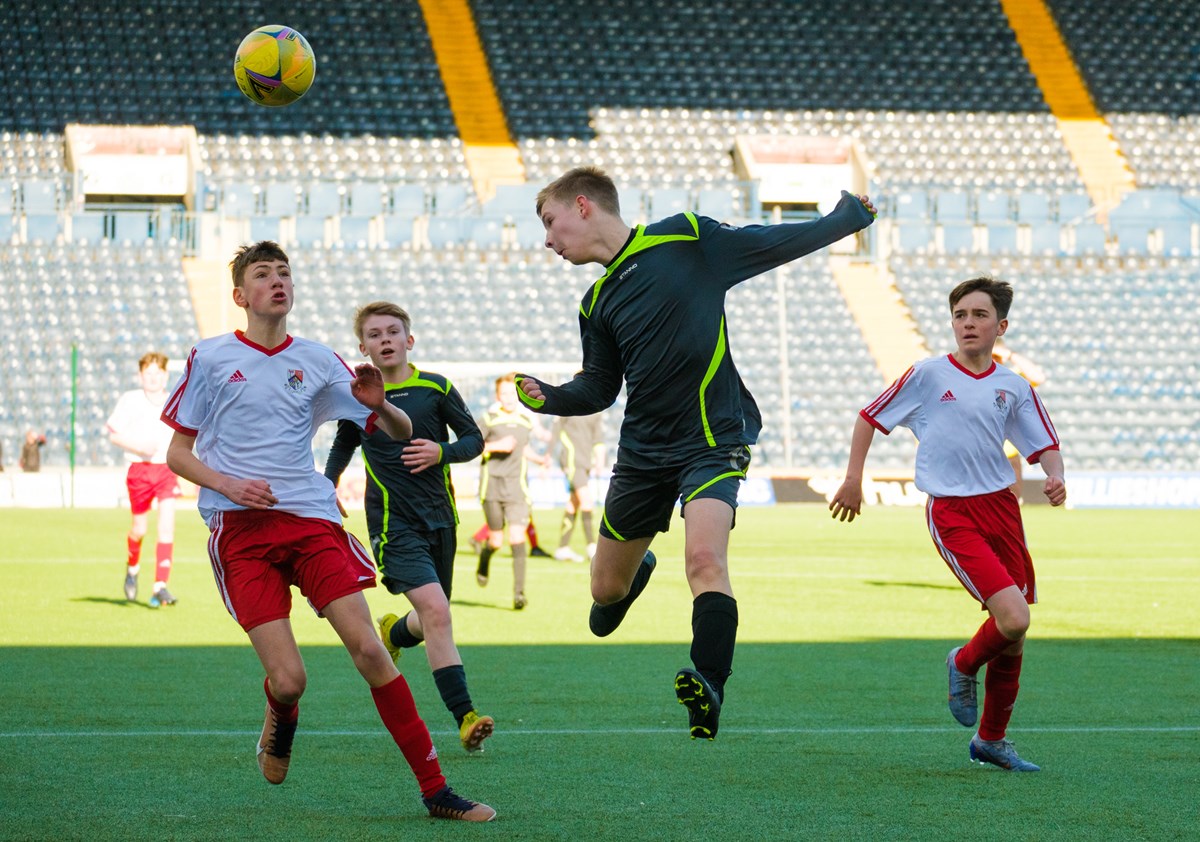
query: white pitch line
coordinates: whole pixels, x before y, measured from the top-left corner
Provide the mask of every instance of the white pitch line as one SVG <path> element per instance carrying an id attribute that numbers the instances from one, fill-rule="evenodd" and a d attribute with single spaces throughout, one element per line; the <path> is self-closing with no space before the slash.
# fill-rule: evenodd
<path id="1" fill-rule="evenodd" d="M 63 738 L 89 737 L 104 738 L 159 737 L 250 737 L 258 735 L 259 731 L 202 730 L 78 731 L 31 731 L 0 732 L 0 739 Z M 882 726 L 876 727 L 755 729 L 725 728 L 721 733 L 747 736 L 764 735 L 868 735 L 961 733 L 961 729 L 945 726 Z M 1200 733 L 1200 725 L 1170 726 L 1036 726 L 1013 729 L 1018 733 Z M 678 735 L 681 728 L 547 729 L 500 729 L 496 736 L 609 736 L 626 734 L 637 735 Z M 381 736 L 383 729 L 357 730 L 301 729 L 299 733 L 307 737 L 362 737 Z M 430 731 L 434 737 L 458 736 L 458 731 Z"/>

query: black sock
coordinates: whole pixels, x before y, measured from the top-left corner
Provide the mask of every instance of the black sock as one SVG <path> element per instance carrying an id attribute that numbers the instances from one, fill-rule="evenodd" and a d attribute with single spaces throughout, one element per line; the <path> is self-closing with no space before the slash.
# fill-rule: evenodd
<path id="1" fill-rule="evenodd" d="M 474 708 L 468 691 L 464 668 L 461 664 L 448 666 L 434 671 L 433 678 L 444 703 L 461 728 L 463 717 Z"/>
<path id="2" fill-rule="evenodd" d="M 731 672 L 738 621 L 737 601 L 732 597 L 719 592 L 704 592 L 694 599 L 692 626 L 693 630 L 693 641 L 691 649 L 691 658 L 698 672 L 705 677 L 722 700 L 724 696 L 724 685 Z"/>
<path id="3" fill-rule="evenodd" d="M 395 645 L 401 648 L 410 648 L 418 646 L 422 641 L 422 639 L 413 634 L 408 625 L 408 618 L 411 613 L 411 611 L 398 622 L 393 625 L 390 631 L 391 642 Z"/>
<path id="4" fill-rule="evenodd" d="M 478 575 L 489 576 L 489 571 L 490 559 L 496 550 L 489 545 L 485 545 L 480 553 L 477 570 Z"/>

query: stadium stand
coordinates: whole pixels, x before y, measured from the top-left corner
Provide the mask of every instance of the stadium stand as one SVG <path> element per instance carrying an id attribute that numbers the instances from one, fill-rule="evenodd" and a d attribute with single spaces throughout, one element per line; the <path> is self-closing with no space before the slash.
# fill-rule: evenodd
<path id="1" fill-rule="evenodd" d="M 233 87 L 228 60 L 255 6 L 246 0 L 185 6 L 180 0 L 65 0 L 0 6 L 0 335 L 0 437 L 11 450 L 24 425 L 46 426 L 63 442 L 70 344 L 80 348 L 79 437 L 75 455 L 81 465 L 119 462 L 100 429 L 114 393 L 129 386 L 129 361 L 154 346 L 180 359 L 198 332 L 180 262 L 215 241 L 225 250 L 240 238 L 276 237 L 293 251 L 296 272 L 315 292 L 299 298 L 294 329 L 356 356 L 348 328 L 355 305 L 374 298 L 396 298 L 414 311 L 421 361 L 578 361 L 578 299 L 596 273 L 566 265 L 542 248 L 544 233 L 531 208 L 538 188 L 573 165 L 599 164 L 617 178 L 625 217 L 634 224 L 685 208 L 741 224 L 764 221 L 755 186 L 736 176 L 730 153 L 739 135 L 853 138 L 869 160 L 870 191 L 882 209 L 873 252 L 859 255 L 889 268 L 929 347 L 946 351 L 945 292 L 957 281 L 986 271 L 1011 280 L 1019 289 L 1011 339 L 1052 373 L 1044 389 L 1074 468 L 1200 470 L 1195 326 L 1160 340 L 1161 314 L 1195 311 L 1198 257 L 1200 88 L 1180 64 L 1200 50 L 1193 26 L 1200 2 L 1109 4 L 1094 0 L 1049 0 L 1048 4 L 1141 189 L 1116 207 L 1093 203 L 1001 8 L 991 0 L 899 4 L 876 0 L 583 4 L 566 0 L 470 0 L 496 87 L 528 181 L 478 195 L 417 1 L 318 0 L 289 12 L 289 23 L 310 37 L 320 61 L 316 86 L 294 107 L 263 110 Z M 841 469 L 855 411 L 885 384 L 823 258 L 793 265 L 734 289 L 729 299 L 731 349 L 767 420 L 756 466 Z M 86 205 L 65 156 L 64 127 L 68 122 L 190 124 L 199 130 L 196 209 Z M 230 45 L 195 57 L 184 96 L 177 78 L 147 79 L 142 66 L 185 26 L 192 42 Z M 884 470 L 912 466 L 912 438 L 895 436 L 877 441 L 871 463 Z M 54 379 L 44 391 L 27 374 L 32 353 L 54 361 Z M 83 24 L 88 38 L 50 25 L 66 13 Z"/>

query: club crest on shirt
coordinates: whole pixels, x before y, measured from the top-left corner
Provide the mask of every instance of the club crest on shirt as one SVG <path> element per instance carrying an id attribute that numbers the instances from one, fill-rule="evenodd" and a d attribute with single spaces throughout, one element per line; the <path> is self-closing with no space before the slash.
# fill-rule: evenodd
<path id="1" fill-rule="evenodd" d="M 998 411 L 1005 411 L 1007 407 L 1007 395 L 1005 391 L 1000 389 L 995 389 L 995 396 L 994 405 Z"/>
<path id="2" fill-rule="evenodd" d="M 288 370 L 288 375 L 287 384 L 288 388 L 295 392 L 300 393 L 304 391 L 303 374 L 303 370 Z"/>

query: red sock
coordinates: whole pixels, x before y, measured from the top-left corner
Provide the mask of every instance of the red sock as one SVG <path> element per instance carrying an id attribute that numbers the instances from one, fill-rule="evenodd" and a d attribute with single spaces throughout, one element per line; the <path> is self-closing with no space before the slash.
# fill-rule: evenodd
<path id="1" fill-rule="evenodd" d="M 272 695 L 269 684 L 269 678 L 264 679 L 264 690 L 269 704 L 272 709 L 282 720 L 289 721 L 295 721 L 298 717 L 298 702 L 290 704 L 286 704 L 279 701 Z"/>
<path id="2" fill-rule="evenodd" d="M 1005 637 L 997 628 L 994 618 L 989 616 L 969 642 L 958 653 L 955 662 L 958 669 L 968 675 L 975 675 L 984 664 L 991 661 L 1014 642 Z"/>
<path id="3" fill-rule="evenodd" d="M 999 655 L 988 663 L 984 682 L 985 688 L 983 712 L 980 722 L 979 735 L 981 739 L 991 741 L 1003 739 L 1009 722 L 1018 692 L 1022 659 L 1021 655 Z"/>
<path id="4" fill-rule="evenodd" d="M 131 535 L 127 535 L 127 548 L 128 552 L 127 559 L 127 567 L 136 567 L 139 563 L 142 539 L 134 539 Z"/>
<path id="5" fill-rule="evenodd" d="M 382 687 L 370 689 L 382 721 L 404 755 L 418 781 L 423 796 L 432 797 L 446 785 L 428 729 L 419 715 L 409 687 L 402 675 Z"/>
<path id="6" fill-rule="evenodd" d="M 156 544 L 156 572 L 155 581 L 165 583 L 168 581 L 172 561 L 173 547 L 173 543 L 163 543 L 161 542 Z"/>
<path id="7" fill-rule="evenodd" d="M 473 541 L 482 542 L 487 540 L 489 536 L 489 529 L 486 523 L 476 531 L 472 537 Z"/>
<path id="8" fill-rule="evenodd" d="M 538 548 L 538 537 L 536 528 L 532 520 L 531 520 L 527 526 L 526 533 L 531 551 L 532 549 Z"/>

